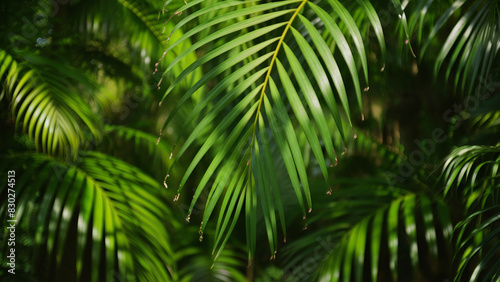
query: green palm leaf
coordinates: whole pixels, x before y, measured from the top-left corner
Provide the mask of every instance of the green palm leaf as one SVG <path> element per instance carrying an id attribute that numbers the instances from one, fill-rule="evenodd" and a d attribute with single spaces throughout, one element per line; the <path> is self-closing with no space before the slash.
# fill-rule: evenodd
<path id="1" fill-rule="evenodd" d="M 52 60 L 36 55 L 27 55 L 23 57 L 24 62 L 18 63 L 13 57 L 3 50 L 0 50 L 0 75 L 4 89 L 10 101 L 10 106 L 12 113 L 16 118 L 16 125 L 22 128 L 35 143 L 37 150 L 52 155 L 71 155 L 75 156 L 79 148 L 84 145 L 87 139 L 92 138 L 98 139 L 101 133 L 99 122 L 87 103 L 83 101 L 77 93 L 78 90 L 76 86 L 80 85 L 91 94 L 95 86 L 91 79 L 75 69 Z"/>
<path id="2" fill-rule="evenodd" d="M 176 278 L 175 263 L 166 226 L 176 226 L 176 222 L 160 197 L 161 186 L 138 169 L 114 158 L 99 153 L 83 152 L 79 156 L 78 163 L 74 165 L 60 162 L 47 156 L 36 154 L 16 155 L 7 159 L 11 162 L 2 162 L 2 170 L 8 164 L 9 169 L 15 170 L 19 180 L 16 184 L 16 219 L 35 237 L 35 260 L 38 254 L 46 253 L 50 259 L 42 271 L 48 276 L 51 269 L 57 269 L 56 273 L 61 273 L 61 267 L 69 267 L 75 274 L 75 280 L 108 280 L 117 275 L 129 279 L 132 274 L 140 281 L 169 281 Z M 34 228 L 24 225 L 28 223 L 30 218 L 36 218 L 37 224 Z M 77 251 L 74 260 L 69 259 L 68 247 Z M 5 195 L 7 186 L 2 185 L 0 193 Z M 5 215 L 6 204 L 2 204 L 1 209 Z M 36 209 L 28 208 L 34 205 Z"/>
<path id="3" fill-rule="evenodd" d="M 287 246 L 284 252 L 287 271 L 285 281 L 311 280 L 326 281 L 376 281 L 380 279 L 408 279 L 416 276 L 422 264 L 427 264 L 428 256 L 423 262 L 420 253 L 430 253 L 432 258 L 437 261 L 438 255 L 437 235 L 450 238 L 452 229 L 448 210 L 441 202 L 435 202 L 426 196 L 416 194 L 400 189 L 387 187 L 382 180 L 375 179 L 353 180 L 344 180 L 338 179 L 332 184 L 344 187 L 334 192 L 334 199 L 325 198 L 318 203 L 322 211 L 309 220 L 309 233 Z M 400 264 L 410 265 L 412 272 L 402 272 Z"/>
<path id="4" fill-rule="evenodd" d="M 429 49 L 433 41 L 442 29 L 450 22 L 453 15 L 457 14 L 460 18 L 454 25 L 447 38 L 440 50 L 435 61 L 434 71 L 436 77 L 443 64 L 447 64 L 445 75 L 445 81 L 447 82 L 451 74 L 455 74 L 453 81 L 454 89 L 459 89 L 468 97 L 472 92 L 474 87 L 488 79 L 493 64 L 497 61 L 497 54 L 500 47 L 498 43 L 499 39 L 500 18 L 498 1 L 492 0 L 483 0 L 479 1 L 455 1 L 436 23 L 430 33 L 426 43 L 423 47 L 421 55 L 423 56 L 426 50 Z"/>
<path id="5" fill-rule="evenodd" d="M 328 178 L 327 166 L 336 162 L 336 149 L 332 140 L 346 140 L 340 110 L 344 111 L 351 127 L 351 110 L 347 95 L 349 85 L 344 77 L 350 76 L 359 107 L 361 111 L 361 85 L 358 75 L 357 63 L 361 63 L 365 81 L 369 80 L 364 40 L 350 12 L 337 0 L 329 0 L 321 7 L 308 1 L 291 0 L 266 3 L 255 1 L 223 1 L 214 5 L 196 6 L 203 1 L 191 1 L 177 11 L 189 14 L 175 26 L 172 33 L 199 18 L 199 23 L 188 30 L 176 41 L 171 44 L 166 52 L 190 38 L 195 43 L 176 57 L 165 70 L 165 75 L 169 74 L 186 55 L 196 50 L 203 50 L 204 55 L 184 70 L 171 84 L 163 96 L 163 102 L 171 92 L 194 71 L 210 63 L 215 65 L 183 95 L 162 127 L 167 127 L 177 112 L 195 92 L 211 81 L 215 81 L 215 86 L 202 95 L 201 101 L 190 114 L 184 128 L 188 128 L 195 120 L 199 119 L 198 125 L 190 134 L 179 150 L 173 153 L 177 161 L 188 149 L 192 149 L 194 140 L 202 138 L 203 142 L 183 177 L 178 190 L 179 194 L 193 171 L 203 158 L 210 158 L 211 162 L 195 192 L 190 211 L 210 179 L 216 177 L 207 202 L 200 232 L 204 229 L 216 204 L 222 199 L 222 206 L 228 216 L 218 220 L 215 249 L 222 249 L 244 205 L 246 214 L 249 257 L 253 257 L 255 245 L 257 206 L 262 206 L 271 258 L 276 254 L 278 217 L 284 221 L 283 210 L 268 142 L 276 142 L 283 159 L 304 217 L 312 208 L 306 169 L 297 135 L 304 133 L 325 178 Z M 373 14 L 374 10 L 369 1 L 358 1 L 368 20 L 374 25 L 378 38 L 383 38 L 380 23 Z M 339 60 L 348 65 L 348 74 L 340 73 L 338 65 Z M 214 120 L 219 123 L 207 135 L 203 135 L 204 130 Z M 333 45 L 340 51 L 339 58 L 331 50 Z M 202 15 L 212 14 L 212 18 L 202 21 Z M 332 45 L 328 44 L 324 37 L 334 39 Z M 345 33 L 338 27 L 340 21 L 346 29 Z M 328 125 L 332 118 L 338 129 Z M 337 19 L 332 18 L 331 13 L 340 15 Z M 327 106 L 327 110 L 321 106 L 324 100 Z M 282 221 L 281 226 L 285 235 L 285 225 Z M 332 80 L 337 94 L 332 91 Z M 341 108 L 337 104 L 336 99 L 340 99 Z"/>
<path id="6" fill-rule="evenodd" d="M 448 194 L 452 191 L 457 191 L 461 194 L 463 193 L 468 208 L 477 198 L 482 207 L 484 207 L 485 202 L 488 197 L 492 196 L 492 199 L 496 201 L 495 191 L 500 187 L 498 181 L 500 174 L 499 170 L 500 156 L 500 148 L 497 146 L 464 146 L 455 149 L 449 154 L 445 161 L 443 169 L 443 179 L 445 183 L 444 195 Z"/>

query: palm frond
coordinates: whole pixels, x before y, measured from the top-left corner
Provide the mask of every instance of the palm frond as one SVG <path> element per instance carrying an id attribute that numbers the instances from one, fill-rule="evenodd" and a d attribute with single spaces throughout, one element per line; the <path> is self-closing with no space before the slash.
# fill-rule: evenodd
<path id="1" fill-rule="evenodd" d="M 27 55 L 23 57 L 24 61 L 20 63 L 12 56 L 0 49 L 0 76 L 2 80 L 3 90 L 10 101 L 10 108 L 16 119 L 16 123 L 35 143 L 37 150 L 52 155 L 71 155 L 75 156 L 81 146 L 90 138 L 99 139 L 101 132 L 99 122 L 87 103 L 80 98 L 78 91 L 85 91 L 92 92 L 93 84 L 85 75 L 70 67 L 55 61 L 36 55 Z M 82 86 L 83 90 L 77 87 Z"/>
<path id="2" fill-rule="evenodd" d="M 183 95 L 172 111 L 163 128 L 169 124 L 177 112 L 196 91 L 209 82 L 215 81 L 215 86 L 205 93 L 186 121 L 184 128 L 189 127 L 198 117 L 202 117 L 179 150 L 173 153 L 178 160 L 200 137 L 204 140 L 183 177 L 178 190 L 178 194 L 193 171 L 210 150 L 218 148 L 195 193 L 191 206 L 191 210 L 210 179 L 215 178 L 205 210 L 205 214 L 200 230 L 201 234 L 216 204 L 225 192 L 222 202 L 222 209 L 227 215 L 218 221 L 215 249 L 222 249 L 244 206 L 245 210 L 249 258 L 254 257 L 257 205 L 261 205 L 265 220 L 271 256 L 275 255 L 277 244 L 277 226 L 276 211 L 283 222 L 282 206 L 277 186 L 274 165 L 269 154 L 268 143 L 275 142 L 280 151 L 304 217 L 312 208 L 307 174 L 297 134 L 304 133 L 325 178 L 328 174 L 327 167 L 334 164 L 337 157 L 332 139 L 345 139 L 340 109 L 344 111 L 350 128 L 352 128 L 348 87 L 352 85 L 360 110 L 362 88 L 356 63 L 361 63 L 364 80 L 368 83 L 368 71 L 364 40 L 350 12 L 337 0 L 330 0 L 320 6 L 308 1 L 291 0 L 266 3 L 255 1 L 223 1 L 211 6 L 197 8 L 202 1 L 192 1 L 178 10 L 183 13 L 191 12 L 175 26 L 174 32 L 207 13 L 215 13 L 214 17 L 191 28 L 169 47 L 167 51 L 188 39 L 195 39 L 202 31 L 217 27 L 205 37 L 199 37 L 191 47 L 185 50 L 171 62 L 165 71 L 167 75 L 184 56 L 196 50 L 203 50 L 205 54 L 176 77 L 164 94 L 162 101 L 192 72 L 210 62 L 215 65 Z M 374 25 L 379 38 L 383 38 L 380 24 L 369 1 L 358 1 L 367 15 L 366 19 Z M 202 133 L 213 120 L 218 122 L 206 138 Z M 341 61 L 346 64 L 348 72 L 343 74 L 337 64 Z M 330 118 L 335 121 L 336 126 L 327 125 Z M 338 56 L 330 50 L 334 47 L 339 51 Z M 340 22 L 346 28 L 344 33 L 339 26 Z M 334 39 L 331 46 L 325 38 Z M 350 76 L 351 84 L 347 82 L 346 76 Z M 338 14 L 335 20 L 330 13 Z M 208 51 L 202 48 L 208 44 Z M 320 106 L 324 102 L 326 109 Z"/>
<path id="3" fill-rule="evenodd" d="M 331 201 L 318 201 L 322 211 L 309 220 L 308 234 L 290 244 L 284 253 L 288 273 L 285 277 L 285 281 L 300 281 L 313 279 L 319 281 L 368 281 L 408 279 L 420 276 L 419 270 L 429 263 L 429 259 L 437 263 L 438 256 L 444 256 L 446 249 L 439 249 L 438 237 L 450 238 L 452 229 L 448 210 L 442 203 L 436 202 L 427 196 L 414 194 L 401 189 L 387 187 L 382 179 L 346 180 L 336 179 L 335 183 L 342 188 L 333 193 Z"/>
<path id="4" fill-rule="evenodd" d="M 500 160 L 500 147 L 496 146 L 464 146 L 455 149 L 448 155 L 443 167 L 444 195 L 448 194 L 452 191 L 462 194 L 467 208 L 472 204 L 478 200 L 481 207 L 484 208 L 485 201 L 489 198 L 498 205 L 498 188 L 500 188 L 498 180 L 500 176 L 499 168 Z"/>
<path id="5" fill-rule="evenodd" d="M 444 29 L 447 25 L 454 25 L 446 40 L 442 46 L 435 60 L 434 69 L 435 76 L 437 76 L 443 65 L 447 65 L 445 71 L 445 81 L 448 81 L 452 73 L 454 73 L 453 86 L 468 96 L 472 93 L 473 89 L 488 78 L 492 67 L 498 60 L 497 54 L 500 47 L 499 41 L 500 37 L 499 29 L 500 25 L 499 2 L 494 0 L 466 1 L 454 1 L 454 2 L 435 24 L 422 50 L 421 55 L 423 56 L 426 51 L 434 42 L 440 31 Z M 459 20 L 455 22 L 454 15 L 458 16 Z"/>
<path id="6" fill-rule="evenodd" d="M 500 277 L 500 244 L 499 240 L 500 228 L 500 205 L 494 205 L 471 214 L 463 221 L 458 224 L 455 229 L 456 239 L 456 250 L 454 259 L 458 265 L 456 274 L 455 281 L 497 281 Z"/>
<path id="7" fill-rule="evenodd" d="M 446 159 L 443 170 L 443 178 L 445 185 L 444 195 L 455 193 L 460 196 L 461 202 L 465 209 L 464 220 L 458 223 L 455 228 L 454 237 L 456 246 L 454 256 L 456 271 L 455 281 L 496 281 L 500 276 L 498 269 L 498 261 L 500 254 L 498 235 L 500 231 L 499 195 L 500 185 L 498 181 L 500 174 L 498 170 L 500 162 L 500 148 L 496 146 L 463 146 L 453 150 Z"/>
<path id="8" fill-rule="evenodd" d="M 72 16 L 77 18 L 77 30 L 91 40 L 107 41 L 100 44 L 110 47 L 106 51 L 111 53 L 116 58 L 135 67 L 132 71 L 140 77 L 144 76 L 145 80 L 144 91 L 148 92 L 160 88 L 162 80 L 158 79 L 151 86 L 150 76 L 160 71 L 165 66 L 165 62 L 173 60 L 181 51 L 188 48 L 192 45 L 189 40 L 166 52 L 170 40 L 175 41 L 183 34 L 179 32 L 174 34 L 169 31 L 175 27 L 171 17 L 181 15 L 176 12 L 180 6 L 185 5 L 183 1 L 166 1 L 163 6 L 157 1 L 115 0 L 105 2 L 99 1 L 84 1 L 72 9 Z M 194 52 L 186 55 L 180 64 L 174 68 L 173 72 L 163 80 L 172 80 L 187 66 L 196 60 Z M 199 79 L 201 73 L 197 71 L 192 74 L 189 79 L 182 84 L 184 88 L 190 87 L 192 79 Z M 127 34 L 125 45 L 122 37 Z M 116 45 L 127 48 L 116 48 Z"/>
<path id="9" fill-rule="evenodd" d="M 34 259 L 49 258 L 38 271 L 53 278 L 54 273 L 62 273 L 61 268 L 67 268 L 75 275 L 72 279 L 64 276 L 64 280 L 109 280 L 116 276 L 129 279 L 131 274 L 140 281 L 169 281 L 176 278 L 176 268 L 167 230 L 167 226 L 176 226 L 176 221 L 160 197 L 161 186 L 137 168 L 111 157 L 95 152 L 81 152 L 77 164 L 63 163 L 45 155 L 35 154 L 16 155 L 8 158 L 9 162 L 2 162 L 2 170 L 7 166 L 16 172 L 18 181 L 16 185 L 16 217 L 22 228 L 34 236 Z M 2 184 L 0 194 L 7 195 L 7 186 Z M 1 209 L 5 217 L 7 204 L 2 204 Z M 33 221 L 37 222 L 35 226 L 29 224 Z"/>

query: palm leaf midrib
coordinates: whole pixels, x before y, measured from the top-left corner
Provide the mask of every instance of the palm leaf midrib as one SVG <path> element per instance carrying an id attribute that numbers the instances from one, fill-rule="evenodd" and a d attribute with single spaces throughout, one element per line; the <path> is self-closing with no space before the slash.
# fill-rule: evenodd
<path id="1" fill-rule="evenodd" d="M 283 43 L 286 35 L 291 26 L 291 25 L 299 13 L 307 2 L 307 0 L 303 0 L 299 6 L 298 6 L 288 22 L 279 40 L 273 55 L 269 64 L 269 66 L 262 88 L 258 103 L 258 107 L 256 112 L 256 116 L 252 126 L 253 126 L 253 133 L 252 142 L 250 147 L 253 147 L 256 139 L 256 127 L 259 116 L 262 103 L 266 88 L 268 82 L 275 62 L 278 54 Z M 251 159 L 250 162 L 251 164 Z"/>

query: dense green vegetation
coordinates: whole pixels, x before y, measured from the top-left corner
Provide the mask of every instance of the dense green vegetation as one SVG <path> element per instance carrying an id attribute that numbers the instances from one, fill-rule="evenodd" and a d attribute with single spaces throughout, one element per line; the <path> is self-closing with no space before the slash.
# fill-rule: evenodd
<path id="1" fill-rule="evenodd" d="M 500 5 L 497 0 L 401 1 L 338 0 L 226 1 L 29 0 L 0 2 L 0 80 L 3 88 L 0 97 L 1 156 L 0 213 L 2 228 L 0 277 L 2 281 L 445 281 L 500 281 L 500 140 Z M 7 258 L 12 253 L 8 238 L 15 236 L 15 276 Z M 10 218 L 16 218 L 15 235 L 7 223 Z M 14 206 L 6 199 L 15 198 Z"/>

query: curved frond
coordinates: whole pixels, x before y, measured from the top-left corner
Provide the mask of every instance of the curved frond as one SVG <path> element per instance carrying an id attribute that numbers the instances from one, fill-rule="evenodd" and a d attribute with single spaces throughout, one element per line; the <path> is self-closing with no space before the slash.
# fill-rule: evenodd
<path id="1" fill-rule="evenodd" d="M 498 182 L 500 175 L 499 167 L 500 163 L 500 147 L 496 146 L 464 146 L 454 149 L 448 156 L 444 164 L 442 177 L 445 184 L 444 195 L 449 194 L 451 190 L 464 195 L 463 198 L 467 208 L 478 200 L 481 207 L 484 207 L 485 202 L 489 197 L 498 205 L 498 190 L 500 187 L 500 182 Z"/>
<path id="2" fill-rule="evenodd" d="M 500 96 L 497 95 L 496 89 L 500 84 L 490 80 L 485 82 L 484 89 L 479 93 L 484 93 L 484 97 L 489 98 L 487 102 L 481 104 L 476 110 L 471 112 L 470 119 L 470 125 L 469 127 L 473 133 L 475 138 L 469 142 L 479 144 L 495 144 L 496 142 L 494 136 L 497 136 L 500 129 L 500 107 Z M 489 138 L 491 136 L 492 141 L 483 141 Z"/>
<path id="3" fill-rule="evenodd" d="M 349 10 L 336 0 L 330 0 L 319 6 L 309 1 L 292 0 L 263 3 L 256 1 L 234 1 L 230 0 L 207 6 L 197 6 L 201 1 L 191 1 L 179 9 L 186 17 L 178 22 L 172 33 L 208 13 L 215 13 L 213 17 L 192 27 L 170 46 L 167 52 L 189 38 L 195 43 L 174 59 L 165 71 L 166 75 L 188 54 L 196 50 L 205 54 L 184 70 L 170 85 L 163 96 L 162 102 L 192 72 L 210 63 L 214 66 L 183 95 L 164 124 L 164 129 L 195 92 L 209 82 L 215 84 L 205 92 L 184 123 L 186 128 L 197 123 L 178 151 L 173 152 L 176 160 L 193 147 L 195 139 L 203 141 L 181 181 L 178 194 L 202 159 L 209 158 L 210 164 L 198 185 L 191 206 L 191 210 L 203 190 L 214 177 L 200 230 L 201 234 L 219 199 L 226 215 L 218 220 L 215 249 L 222 249 L 243 208 L 246 216 L 249 257 L 253 257 L 255 246 L 256 216 L 262 212 L 264 216 L 271 256 L 275 256 L 277 245 L 277 213 L 280 221 L 284 219 L 276 180 L 275 169 L 270 157 L 269 143 L 278 146 L 304 217 L 312 208 L 307 174 L 297 134 L 304 133 L 325 179 L 329 176 L 326 168 L 336 163 L 337 155 L 333 140 L 346 140 L 342 118 L 344 114 L 351 131 L 351 104 L 355 102 L 362 113 L 361 94 L 368 82 L 368 72 L 365 42 Z M 358 1 L 367 21 L 373 24 L 379 38 L 383 38 L 380 24 L 369 1 Z M 359 80 L 358 63 L 363 73 L 364 83 Z M 340 71 L 339 63 L 347 65 L 346 73 Z M 205 136 L 207 128 L 214 120 L 216 124 Z M 213 30 L 204 37 L 199 36 L 205 30 Z M 349 92 L 355 92 L 355 98 L 348 97 Z M 285 234 L 285 225 L 283 221 L 281 228 Z"/>
<path id="4" fill-rule="evenodd" d="M 16 184 L 16 219 L 25 230 L 32 232 L 34 239 L 34 260 L 46 257 L 51 258 L 39 265 L 43 265 L 40 272 L 53 277 L 54 273 L 68 273 L 59 270 L 66 268 L 74 275 L 73 279 L 67 277 L 63 279 L 87 281 L 109 280 L 119 277 L 129 279 L 131 274 L 136 279 L 143 281 L 169 281 L 176 278 L 175 263 L 166 226 L 176 226 L 176 222 L 160 197 L 161 186 L 137 168 L 111 157 L 99 153 L 81 152 L 76 164 L 63 163 L 49 157 L 37 154 L 17 155 L 9 158 L 9 169 L 15 170 L 19 180 Z M 2 184 L 0 194 L 6 195 L 8 186 Z M 3 218 L 7 215 L 5 202 L 1 207 Z M 36 219 L 36 226 L 28 225 L 32 218 Z M 6 163 L 2 162 L 2 169 L 6 169 Z"/>
<path id="5" fill-rule="evenodd" d="M 83 101 L 77 93 L 83 90 L 77 88 L 78 84 L 83 85 L 85 90 L 91 92 L 93 84 L 85 75 L 70 67 L 37 55 L 28 55 L 24 56 L 25 61 L 18 63 L 13 57 L 3 50 L 0 50 L 0 75 L 4 89 L 10 101 L 10 108 L 16 119 L 16 123 L 35 143 L 37 150 L 52 155 L 76 155 L 80 146 L 90 138 L 100 139 L 101 131 L 98 120 L 91 110 L 88 104 Z"/>
<path id="6" fill-rule="evenodd" d="M 200 249 L 199 247 L 189 246 L 176 251 L 176 258 L 180 267 L 179 272 L 180 281 L 248 281 L 241 271 L 247 268 L 246 255 L 244 248 L 235 248 L 230 246 L 222 251 L 217 261 L 215 263 L 210 255 L 211 254 L 204 249 Z"/>
<path id="7" fill-rule="evenodd" d="M 463 221 L 456 226 L 456 251 L 454 259 L 458 265 L 455 281 L 497 281 L 500 277 L 500 209 L 500 205 L 495 205 L 474 213 L 469 216 Z"/>
<path id="8" fill-rule="evenodd" d="M 442 203 L 436 202 L 428 197 L 385 186 L 382 179 L 335 181 L 341 188 L 333 193 L 333 200 L 320 203 L 322 211 L 309 220 L 309 233 L 286 247 L 285 255 L 288 272 L 285 281 L 301 281 L 313 279 L 319 281 L 369 281 L 409 279 L 420 275 L 420 268 L 426 269 L 430 257 L 435 262 L 446 250 L 438 248 L 438 237 L 450 238 L 452 230 L 449 211 Z M 430 254 L 429 258 L 422 254 Z M 314 260 L 315 264 L 309 263 Z"/>

